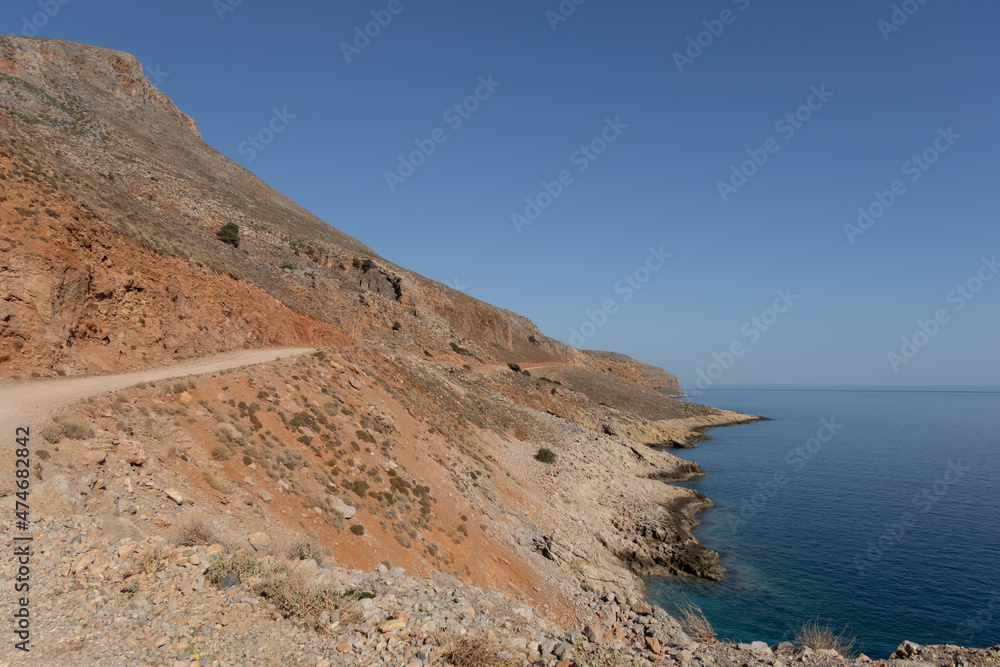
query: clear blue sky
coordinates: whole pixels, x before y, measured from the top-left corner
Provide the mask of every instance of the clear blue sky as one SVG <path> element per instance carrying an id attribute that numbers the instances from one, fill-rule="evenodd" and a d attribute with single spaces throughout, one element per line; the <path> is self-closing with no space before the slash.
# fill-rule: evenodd
<path id="1" fill-rule="evenodd" d="M 393 262 L 530 317 L 550 336 L 566 341 L 608 299 L 615 300 L 604 326 L 585 329 L 584 347 L 622 351 L 672 370 L 690 387 L 701 372 L 715 371 L 714 384 L 997 385 L 1000 374 L 1000 278 L 984 283 L 972 300 L 949 292 L 981 272 L 981 258 L 1000 253 L 999 39 L 1000 5 L 990 0 L 908 0 L 893 24 L 893 2 L 779 3 L 750 0 L 685 3 L 586 1 L 557 23 L 558 0 L 511 2 L 401 0 L 342 3 L 184 0 L 168 2 L 49 0 L 52 19 L 41 20 L 46 0 L 8 0 L 0 11 L 5 32 L 37 34 L 128 51 L 143 62 L 152 80 L 198 123 L 206 141 L 333 225 L 367 243 Z M 384 175 L 439 128 L 447 140 L 392 192 Z M 511 218 L 565 170 L 568 186 L 534 222 L 517 232 Z M 844 228 L 898 179 L 896 202 L 851 244 Z M 275 108 L 296 116 L 252 161 L 245 141 L 269 124 Z M 347 61 L 342 45 L 390 5 L 399 13 Z M 623 277 L 636 272 L 659 247 L 673 255 L 630 298 Z M 724 201 L 718 187 L 749 154 L 768 160 Z M 903 341 L 942 309 L 944 322 L 920 349 L 903 350 Z M 628 126 L 604 132 L 616 140 L 592 160 L 574 152 L 601 136 L 608 118 Z M 775 320 L 766 311 L 785 287 L 799 299 Z M 709 365 L 735 342 L 745 351 L 724 373 Z M 705 47 L 679 69 L 676 54 L 699 36 Z M 467 118 L 444 113 L 478 91 Z M 934 165 L 905 164 L 939 142 Z M 888 353 L 913 356 L 894 371 Z M 806 122 L 775 124 L 797 110 Z M 763 316 L 772 323 L 765 332 L 750 319 Z M 813 86 L 833 94 L 810 99 Z M 501 84 L 490 92 L 478 78 Z"/>

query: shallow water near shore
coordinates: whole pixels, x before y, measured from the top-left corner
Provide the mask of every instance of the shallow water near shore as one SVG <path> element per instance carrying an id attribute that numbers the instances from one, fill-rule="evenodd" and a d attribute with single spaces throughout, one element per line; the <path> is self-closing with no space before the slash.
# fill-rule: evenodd
<path id="1" fill-rule="evenodd" d="M 648 597 L 670 610 L 685 596 L 700 606 L 722 639 L 789 642 L 805 621 L 818 618 L 841 629 L 848 624 L 869 657 L 886 658 L 902 640 L 984 647 L 1000 644 L 1000 392 L 716 389 L 688 401 L 770 417 L 773 421 L 710 430 L 711 439 L 692 450 L 673 450 L 674 455 L 700 463 L 707 476 L 683 484 L 708 496 L 717 506 L 697 514 L 702 523 L 695 533 L 702 544 L 719 552 L 727 572 L 722 583 L 673 578 L 649 581 Z"/>

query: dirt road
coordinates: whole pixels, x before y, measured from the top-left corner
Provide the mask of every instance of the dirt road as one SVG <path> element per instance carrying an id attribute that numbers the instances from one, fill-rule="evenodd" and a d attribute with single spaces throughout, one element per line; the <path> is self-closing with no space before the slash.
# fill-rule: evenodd
<path id="1" fill-rule="evenodd" d="M 12 384 L 0 388 L 0 449 L 7 449 L 3 443 L 13 441 L 15 430 L 18 426 L 30 426 L 37 429 L 52 412 L 65 405 L 90 396 L 119 390 L 143 382 L 153 382 L 161 380 L 216 372 L 242 366 L 264 363 L 278 359 L 313 352 L 312 348 L 257 350 L 245 351 L 190 361 L 171 366 L 119 375 L 72 378 Z"/>

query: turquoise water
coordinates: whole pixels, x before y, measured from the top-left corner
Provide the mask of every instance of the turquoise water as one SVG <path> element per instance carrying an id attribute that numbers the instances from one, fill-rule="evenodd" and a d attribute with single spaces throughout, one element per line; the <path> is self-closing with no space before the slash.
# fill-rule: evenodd
<path id="1" fill-rule="evenodd" d="M 790 640 L 805 621 L 819 618 L 841 628 L 848 624 L 870 657 L 886 658 L 903 639 L 923 643 L 951 643 L 981 647 L 1000 645 L 1000 392 L 773 390 L 718 390 L 707 391 L 693 402 L 770 417 L 773 421 L 716 429 L 698 449 L 672 452 L 700 464 L 707 476 L 684 484 L 710 497 L 717 506 L 699 514 L 698 540 L 718 552 L 727 571 L 723 583 L 674 578 L 649 581 L 649 597 L 668 609 L 685 596 L 700 605 L 722 639 L 777 641 Z"/>

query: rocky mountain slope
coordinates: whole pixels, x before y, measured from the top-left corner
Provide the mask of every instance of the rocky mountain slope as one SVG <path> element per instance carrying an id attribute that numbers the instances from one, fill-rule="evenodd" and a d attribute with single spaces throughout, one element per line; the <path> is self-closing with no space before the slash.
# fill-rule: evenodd
<path id="1" fill-rule="evenodd" d="M 602 664 L 690 659 L 700 649 L 669 617 L 641 602 L 642 575 L 723 576 L 716 556 L 693 539 L 694 513 L 711 502 L 695 492 L 667 484 L 702 472 L 665 450 L 697 442 L 702 428 L 757 419 L 670 399 L 677 378 L 622 355 L 580 351 L 544 336 L 528 319 L 484 303 L 385 261 L 368 246 L 331 228 L 202 142 L 195 124 L 144 78 L 138 61 L 122 53 L 66 42 L 0 36 L 0 373 L 10 392 L 61 391 L 75 377 L 119 374 L 248 349 L 299 347 L 310 352 L 245 368 L 166 372 L 113 392 L 83 392 L 53 414 L 4 413 L 4 428 L 30 427 L 31 508 L 36 555 L 32 604 L 44 623 L 33 638 L 42 664 L 193 664 L 243 664 L 462 664 L 455 650 L 478 649 L 498 660 Z M 8 547 L 22 528 L 10 522 L 17 500 L 14 477 L 1 478 L 0 521 Z M 259 642 L 281 635 L 294 646 L 268 655 Z M 223 243 L 216 233 L 228 223 L 239 227 L 239 247 Z M 0 466 L 14 470 L 14 449 L 1 449 Z M 14 609 L 13 589 L 4 587 L 0 604 Z M 105 647 L 109 632 L 125 637 Z M 0 665 L 12 654 L 3 644 Z"/>

